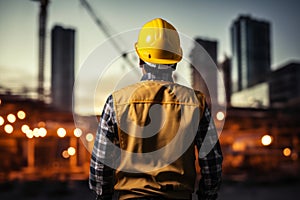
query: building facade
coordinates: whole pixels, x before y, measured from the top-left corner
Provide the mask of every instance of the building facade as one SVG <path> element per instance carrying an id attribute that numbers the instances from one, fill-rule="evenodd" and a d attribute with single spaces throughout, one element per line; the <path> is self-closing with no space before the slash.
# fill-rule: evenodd
<path id="1" fill-rule="evenodd" d="M 221 69 L 223 77 L 225 90 L 226 96 L 226 100 L 227 106 L 230 106 L 231 104 L 231 95 L 232 91 L 231 86 L 231 58 L 230 58 L 226 56 L 224 61 L 219 64 L 219 68 Z"/>
<path id="2" fill-rule="evenodd" d="M 287 64 L 272 72 L 272 73 L 269 80 L 270 90 L 270 104 L 273 106 L 279 105 L 283 105 L 287 103 L 291 103 L 294 101 L 298 101 L 299 103 L 300 95 L 300 79 L 299 81 L 300 73 L 300 63 L 292 62 L 291 62 Z"/>
<path id="3" fill-rule="evenodd" d="M 236 106 L 234 107 L 263 108 L 268 108 L 270 105 L 269 89 L 269 85 L 268 82 L 261 82 L 263 83 L 256 84 L 256 85 L 243 90 L 238 92 L 233 93 L 231 96 L 231 105 Z"/>
<path id="4" fill-rule="evenodd" d="M 192 71 L 192 85 L 194 89 L 202 91 L 206 95 L 206 99 L 209 104 L 218 104 L 218 90 L 217 67 L 217 41 L 197 38 L 195 40 L 195 45 L 190 54 L 191 61 L 195 66 L 191 65 Z"/>
<path id="5" fill-rule="evenodd" d="M 252 86 L 259 83 L 266 81 L 271 69 L 270 67 L 271 63 L 271 56 L 270 27 L 270 23 L 266 21 L 257 20 L 252 18 L 248 16 L 241 16 L 236 20 L 234 21 L 231 27 L 232 66 L 231 79 L 232 77 L 232 92 L 237 92 Z"/>
<path id="6" fill-rule="evenodd" d="M 60 26 L 55 26 L 52 30 L 51 61 L 52 61 L 51 82 L 51 90 L 52 106 L 59 110 L 72 112 L 73 83 L 74 85 L 74 59 L 75 47 L 74 49 L 75 44 L 74 39 L 75 41 L 75 30 L 71 29 L 66 29 Z"/>

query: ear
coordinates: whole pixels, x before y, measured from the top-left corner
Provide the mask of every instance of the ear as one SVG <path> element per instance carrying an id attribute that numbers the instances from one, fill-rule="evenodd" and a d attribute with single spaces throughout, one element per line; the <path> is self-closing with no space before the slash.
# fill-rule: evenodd
<path id="1" fill-rule="evenodd" d="M 144 67 L 142 66 L 146 63 L 141 59 L 139 59 L 139 66 L 142 67 Z"/>

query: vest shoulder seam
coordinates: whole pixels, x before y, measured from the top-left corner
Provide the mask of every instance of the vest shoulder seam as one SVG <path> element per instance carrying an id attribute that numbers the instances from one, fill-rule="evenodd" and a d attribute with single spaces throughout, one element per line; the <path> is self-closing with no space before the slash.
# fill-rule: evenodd
<path id="1" fill-rule="evenodd" d="M 121 103 L 116 103 L 116 105 L 124 105 L 133 104 L 144 103 L 159 104 L 174 104 L 179 105 L 194 106 L 200 106 L 200 104 L 193 103 L 181 102 L 171 102 L 173 101 L 167 102 L 156 101 L 148 100 L 150 101 L 144 100 L 140 100 L 138 101 L 132 101 Z"/>

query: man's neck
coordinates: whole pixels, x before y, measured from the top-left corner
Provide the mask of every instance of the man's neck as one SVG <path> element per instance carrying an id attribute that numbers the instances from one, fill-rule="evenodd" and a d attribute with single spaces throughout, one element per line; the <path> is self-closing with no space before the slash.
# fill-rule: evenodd
<path id="1" fill-rule="evenodd" d="M 151 73 L 143 73 L 143 75 L 141 81 L 150 80 L 157 80 L 161 81 L 174 82 L 173 78 L 172 77 L 172 73 L 167 73 L 155 74 L 155 75 Z"/>

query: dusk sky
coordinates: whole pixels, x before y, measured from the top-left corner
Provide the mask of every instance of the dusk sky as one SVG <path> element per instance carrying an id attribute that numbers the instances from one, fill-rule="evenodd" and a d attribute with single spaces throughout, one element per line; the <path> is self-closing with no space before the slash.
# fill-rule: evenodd
<path id="1" fill-rule="evenodd" d="M 296 0 L 277 1 L 271 0 L 255 0 L 251 1 L 241 0 L 213 1 L 195 0 L 154 0 L 150 1 L 130 0 L 120 1 L 88 0 L 102 21 L 111 28 L 111 34 L 117 34 L 139 28 L 146 22 L 157 17 L 164 18 L 173 24 L 179 32 L 191 38 L 200 37 L 218 41 L 218 61 L 221 62 L 225 55 L 231 56 L 230 35 L 230 27 L 233 22 L 241 14 L 249 15 L 256 19 L 271 22 L 272 69 L 278 68 L 292 60 L 300 60 L 300 47 L 299 42 L 300 28 L 299 24 L 300 16 L 299 8 L 300 3 Z M 37 87 L 38 57 L 38 27 L 39 3 L 28 0 L 0 0 L 0 87 L 18 89 L 24 87 L 33 88 Z M 67 28 L 72 28 L 76 30 L 76 45 L 75 67 L 77 72 L 90 53 L 107 38 L 97 26 L 79 0 L 51 0 L 48 9 L 45 73 L 46 87 L 50 87 L 50 46 L 51 30 L 54 25 L 61 25 Z"/>

